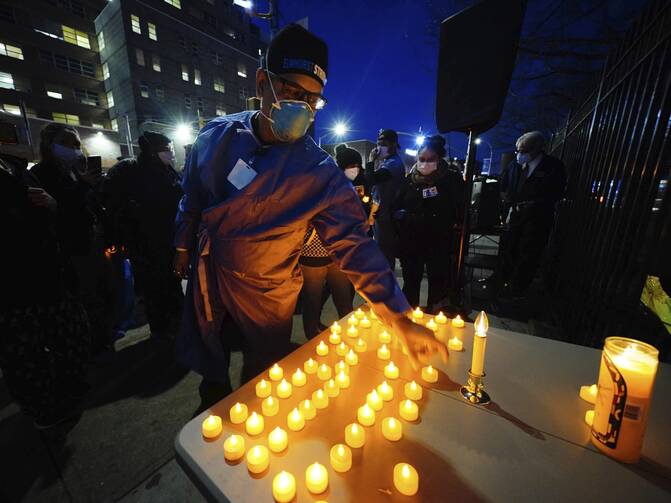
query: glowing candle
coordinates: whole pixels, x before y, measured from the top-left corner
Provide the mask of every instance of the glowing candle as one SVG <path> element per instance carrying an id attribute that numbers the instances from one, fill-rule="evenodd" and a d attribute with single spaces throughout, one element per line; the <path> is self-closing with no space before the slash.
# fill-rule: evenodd
<path id="1" fill-rule="evenodd" d="M 431 318 L 426 324 L 425 326 L 430 330 L 435 333 L 438 329 L 438 325 L 437 324 L 433 318 Z"/>
<path id="2" fill-rule="evenodd" d="M 238 424 L 242 423 L 247 420 L 248 414 L 248 409 L 246 405 L 238 402 L 229 410 L 229 415 L 230 419 L 233 424 Z"/>
<path id="3" fill-rule="evenodd" d="M 210 415 L 202 422 L 202 433 L 203 437 L 210 439 L 215 438 L 219 436 L 222 430 L 222 421 L 221 417 L 214 415 Z"/>
<path id="4" fill-rule="evenodd" d="M 343 341 L 336 347 L 336 351 L 337 355 L 341 356 L 345 356 L 349 350 L 350 349 L 348 345 Z"/>
<path id="5" fill-rule="evenodd" d="M 386 344 L 382 344 L 377 350 L 377 357 L 382 360 L 386 360 L 390 359 L 390 351 L 387 346 Z"/>
<path id="6" fill-rule="evenodd" d="M 394 394 L 393 389 L 386 381 L 382 381 L 384 382 L 377 386 L 377 391 L 384 401 L 389 401 L 393 399 Z"/>
<path id="7" fill-rule="evenodd" d="M 383 405 L 383 401 L 379 394 L 374 388 L 371 393 L 367 394 L 366 401 L 368 405 L 376 411 L 381 410 Z"/>
<path id="8" fill-rule="evenodd" d="M 323 409 L 327 407 L 329 402 L 329 398 L 323 389 L 319 389 L 312 393 L 312 402 L 316 409 Z"/>
<path id="9" fill-rule="evenodd" d="M 250 416 L 247 418 L 245 427 L 248 434 L 253 436 L 262 433 L 264 428 L 264 416 L 260 415 L 253 411 Z"/>
<path id="10" fill-rule="evenodd" d="M 391 441 L 397 441 L 401 439 L 402 435 L 402 423 L 398 420 L 393 417 L 388 417 L 383 419 L 382 424 L 382 430 L 383 436 L 387 439 Z"/>
<path id="11" fill-rule="evenodd" d="M 304 369 L 307 374 L 316 374 L 318 365 L 316 361 L 311 358 L 309 358 L 304 364 Z"/>
<path id="12" fill-rule="evenodd" d="M 444 315 L 442 311 L 440 311 L 434 318 L 437 324 L 438 323 L 439 325 L 443 325 L 447 324 L 448 320 L 448 318 Z"/>
<path id="13" fill-rule="evenodd" d="M 343 371 L 342 371 L 337 375 L 336 380 L 336 382 L 341 389 L 345 389 L 349 388 L 350 384 L 350 377 Z"/>
<path id="14" fill-rule="evenodd" d="M 393 361 L 391 361 L 385 366 L 384 371 L 384 375 L 389 379 L 397 379 L 399 376 L 399 368 L 395 365 Z"/>
<path id="15" fill-rule="evenodd" d="M 375 412 L 367 403 L 362 406 L 358 408 L 357 415 L 357 419 L 359 423 L 365 426 L 370 426 L 374 424 L 375 420 Z"/>
<path id="16" fill-rule="evenodd" d="M 250 472 L 256 474 L 263 472 L 269 466 L 269 455 L 268 448 L 262 445 L 256 445 L 249 450 L 247 454 L 247 467 Z"/>
<path id="17" fill-rule="evenodd" d="M 345 361 L 341 360 L 335 365 L 335 372 L 337 373 L 344 372 L 347 374 L 351 373 L 350 372 L 350 367 Z"/>
<path id="18" fill-rule="evenodd" d="M 288 503 L 294 499 L 296 492 L 296 484 L 294 476 L 290 473 L 283 470 L 274 477 L 272 485 L 273 498 L 279 503 Z"/>
<path id="19" fill-rule="evenodd" d="M 414 321 L 422 319 L 424 316 L 424 312 L 420 309 L 419 305 L 412 313 L 412 318 Z"/>
<path id="20" fill-rule="evenodd" d="M 352 452 L 350 448 L 343 444 L 335 444 L 330 451 L 330 459 L 331 465 L 335 471 L 341 473 L 346 472 L 352 467 Z"/>
<path id="21" fill-rule="evenodd" d="M 338 322 L 336 320 L 331 327 L 331 332 L 334 333 L 340 334 L 342 332 L 342 328 Z"/>
<path id="22" fill-rule="evenodd" d="M 448 340 L 448 349 L 452 351 L 456 351 L 458 352 L 463 351 L 463 343 L 456 335 Z"/>
<path id="23" fill-rule="evenodd" d="M 371 328 L 372 324 L 370 320 L 366 317 L 365 316 L 361 319 L 360 324 L 360 328 L 367 329 Z"/>
<path id="24" fill-rule="evenodd" d="M 402 418 L 408 421 L 413 421 L 417 420 L 418 416 L 418 408 L 417 404 L 410 400 L 407 399 L 400 402 L 399 407 L 399 413 Z"/>
<path id="25" fill-rule="evenodd" d="M 399 463 L 394 466 L 393 473 L 393 477 L 394 485 L 401 494 L 408 496 L 412 496 L 418 492 L 419 479 L 418 474 L 414 467 L 406 463 Z"/>
<path id="26" fill-rule="evenodd" d="M 292 393 L 292 385 L 285 380 L 287 379 L 282 379 L 282 380 L 279 385 L 278 384 L 276 390 L 278 398 L 282 398 L 284 399 L 290 397 Z"/>
<path id="27" fill-rule="evenodd" d="M 324 389 L 328 397 L 333 398 L 338 396 L 340 391 L 340 388 L 337 383 L 333 379 L 329 379 L 329 381 L 324 385 Z"/>
<path id="28" fill-rule="evenodd" d="M 316 408 L 309 399 L 304 399 L 306 400 L 301 401 L 299 406 L 302 413 L 305 419 L 309 420 L 313 419 L 316 415 Z"/>
<path id="29" fill-rule="evenodd" d="M 465 324 L 463 319 L 458 314 L 451 322 L 452 327 L 457 328 L 464 328 Z"/>
<path id="30" fill-rule="evenodd" d="M 360 338 L 355 342 L 354 348 L 357 353 L 361 353 L 366 351 L 367 349 L 367 344 L 364 339 Z"/>
<path id="31" fill-rule="evenodd" d="M 353 326 L 357 326 L 359 322 L 359 321 L 353 313 L 348 319 L 347 321 L 348 325 Z"/>
<path id="32" fill-rule="evenodd" d="M 594 411 L 595 410 L 591 409 L 586 411 L 585 415 L 584 420 L 587 425 L 591 427 L 593 426 L 594 415 Z"/>
<path id="33" fill-rule="evenodd" d="M 580 398 L 588 402 L 588 403 L 595 404 L 596 400 L 597 394 L 598 389 L 596 384 L 589 386 L 581 386 L 579 394 Z"/>
<path id="34" fill-rule="evenodd" d="M 351 348 L 345 357 L 345 361 L 350 365 L 357 365 L 358 363 L 358 356 Z"/>
<path id="35" fill-rule="evenodd" d="M 471 372 L 475 375 L 480 376 L 484 375 L 484 363 L 487 335 L 488 320 L 485 313 L 482 310 L 477 317 L 475 323 L 475 333 L 473 345 L 473 351 L 471 367 Z"/>
<path id="36" fill-rule="evenodd" d="M 404 391 L 407 398 L 411 400 L 420 400 L 423 395 L 423 388 L 419 385 L 413 379 L 413 381 L 404 385 Z"/>
<path id="37" fill-rule="evenodd" d="M 229 436 L 224 442 L 224 456 L 226 460 L 231 461 L 235 461 L 243 457 L 245 453 L 245 442 L 244 437 L 235 434 Z"/>
<path id="38" fill-rule="evenodd" d="M 426 381 L 426 382 L 433 383 L 437 382 L 438 378 L 438 372 L 430 365 L 422 368 L 421 373 L 422 379 Z"/>
<path id="39" fill-rule="evenodd" d="M 306 480 L 306 485 L 309 491 L 314 494 L 320 494 L 324 492 L 328 486 L 328 473 L 325 467 L 316 461 L 315 463 L 307 467 L 305 476 Z"/>
<path id="40" fill-rule="evenodd" d="M 295 431 L 299 431 L 304 428 L 305 423 L 305 419 L 303 415 L 298 408 L 294 408 L 287 416 L 287 423 L 290 430 Z"/>
<path id="41" fill-rule="evenodd" d="M 265 398 L 269 396 L 271 392 L 272 387 L 270 383 L 264 379 L 263 379 L 257 383 L 255 389 L 257 397 L 261 398 Z"/>
<path id="42" fill-rule="evenodd" d="M 271 396 L 270 396 L 263 400 L 262 405 L 262 414 L 265 416 L 270 417 L 274 416 L 278 413 L 279 409 L 279 401 Z"/>
<path id="43" fill-rule="evenodd" d="M 316 346 L 316 353 L 320 356 L 324 356 L 328 355 L 329 350 L 327 345 L 325 344 L 323 340 Z"/>
<path id="44" fill-rule="evenodd" d="M 292 384 L 297 387 L 301 387 L 305 385 L 306 381 L 306 373 L 302 372 L 300 368 L 298 368 L 292 376 Z"/>
<path id="45" fill-rule="evenodd" d="M 318 371 L 317 374 L 319 379 L 323 381 L 325 381 L 331 378 L 332 372 L 331 367 L 330 367 L 324 363 L 323 363 L 318 367 Z"/>
<path id="46" fill-rule="evenodd" d="M 355 338 L 358 337 L 358 331 L 356 327 L 352 325 L 348 328 L 347 332 L 347 336 L 351 338 Z"/>
<path id="47" fill-rule="evenodd" d="M 340 343 L 341 342 L 341 338 L 340 333 L 331 332 L 331 334 L 329 336 L 329 343 L 336 345 Z"/>
<path id="48" fill-rule="evenodd" d="M 283 375 L 283 368 L 279 367 L 277 363 L 275 363 L 269 372 L 269 376 L 272 381 L 279 381 L 282 379 Z"/>
<path id="49" fill-rule="evenodd" d="M 384 330 L 379 334 L 378 339 L 381 344 L 387 344 L 391 343 L 391 334 L 385 330 Z"/>
<path id="50" fill-rule="evenodd" d="M 288 436 L 286 431 L 279 427 L 277 427 L 272 430 L 268 436 L 268 444 L 269 448 L 272 452 L 277 453 L 281 452 L 287 448 L 288 442 Z"/>
<path id="51" fill-rule="evenodd" d="M 361 426 L 356 423 L 352 423 L 347 426 L 345 430 L 345 440 L 348 445 L 353 448 L 359 448 L 363 446 L 365 442 L 365 430 Z"/>
<path id="52" fill-rule="evenodd" d="M 363 310 L 360 308 L 358 308 L 354 314 L 355 315 L 357 319 L 361 320 L 365 318 L 365 314 Z"/>

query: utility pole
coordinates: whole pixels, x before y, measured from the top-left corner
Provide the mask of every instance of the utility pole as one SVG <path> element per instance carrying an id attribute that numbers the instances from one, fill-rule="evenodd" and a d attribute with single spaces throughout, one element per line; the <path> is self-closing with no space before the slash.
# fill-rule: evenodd
<path id="1" fill-rule="evenodd" d="M 127 139 L 128 153 L 130 157 L 134 156 L 134 151 L 132 141 L 130 125 L 128 114 L 126 114 L 125 117 L 126 129 Z"/>

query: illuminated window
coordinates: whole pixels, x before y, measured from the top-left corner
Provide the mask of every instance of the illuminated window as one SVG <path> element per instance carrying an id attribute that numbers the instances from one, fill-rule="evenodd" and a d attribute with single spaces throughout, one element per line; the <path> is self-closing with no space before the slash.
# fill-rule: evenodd
<path id="1" fill-rule="evenodd" d="M 100 53 L 105 47 L 105 41 L 103 32 L 102 31 L 97 35 L 98 45 L 98 49 Z"/>
<path id="2" fill-rule="evenodd" d="M 196 69 L 194 69 L 194 84 L 199 86 L 202 84 L 201 79 L 201 75 L 200 70 Z"/>
<path id="3" fill-rule="evenodd" d="M 58 122 L 73 125 L 80 125 L 80 120 L 78 115 L 74 115 L 62 113 L 58 113 L 54 112 L 52 115 L 52 119 L 56 122 Z"/>
<path id="4" fill-rule="evenodd" d="M 241 63 L 238 63 L 238 66 L 237 75 L 241 77 L 246 78 L 247 76 L 247 70 L 245 65 Z"/>
<path id="5" fill-rule="evenodd" d="M 76 101 L 83 104 L 93 106 L 100 106 L 100 99 L 98 93 L 96 92 L 84 89 L 74 89 L 74 93 Z"/>
<path id="6" fill-rule="evenodd" d="M 136 48 L 136 60 L 137 64 L 141 66 L 145 66 L 145 63 L 144 54 L 142 50 L 138 48 Z"/>
<path id="7" fill-rule="evenodd" d="M 152 66 L 153 70 L 157 72 L 161 72 L 161 64 L 160 57 L 157 55 L 153 55 L 152 58 Z"/>
<path id="8" fill-rule="evenodd" d="M 23 60 L 24 58 L 21 48 L 8 44 L 0 42 L 0 55 L 11 57 L 16 59 Z"/>
<path id="9" fill-rule="evenodd" d="M 218 92 L 224 93 L 225 91 L 225 86 L 223 80 L 216 78 L 214 80 L 214 86 L 213 86 L 215 91 Z"/>
<path id="10" fill-rule="evenodd" d="M 92 127 L 98 129 L 104 129 L 104 125 L 99 123 L 93 123 L 92 121 Z"/>
<path id="11" fill-rule="evenodd" d="M 108 63 L 103 63 L 102 65 L 103 75 L 103 79 L 106 80 L 110 77 L 109 67 Z"/>
<path id="12" fill-rule="evenodd" d="M 140 22 L 140 18 L 136 15 L 131 15 L 131 22 L 132 30 L 134 33 L 141 34 L 142 32 Z"/>
<path id="13" fill-rule="evenodd" d="M 148 31 L 148 35 L 151 40 L 157 41 L 157 33 L 155 24 L 151 23 L 147 23 Z"/>
<path id="14" fill-rule="evenodd" d="M 110 122 L 111 126 L 111 129 L 115 131 L 118 131 L 118 121 L 115 117 L 113 120 L 112 118 Z"/>
<path id="15" fill-rule="evenodd" d="M 13 78 L 12 74 L 3 72 L 0 72 L 0 88 L 13 89 L 11 90 L 15 89 L 14 81 Z"/>
<path id="16" fill-rule="evenodd" d="M 108 91 L 107 94 L 107 100 L 108 108 L 110 108 L 114 107 L 114 100 L 113 93 L 112 91 Z"/>
<path id="17" fill-rule="evenodd" d="M 149 87 L 146 82 L 142 82 L 139 87 L 140 89 L 140 93 L 141 97 L 145 98 L 149 98 Z"/>
<path id="18" fill-rule="evenodd" d="M 19 116 L 21 115 L 21 110 L 19 106 L 15 105 L 7 104 L 3 104 L 2 107 L 3 110 L 8 113 Z"/>
<path id="19" fill-rule="evenodd" d="M 178 9 L 181 9 L 181 0 L 164 0 L 165 2 Z"/>
<path id="20" fill-rule="evenodd" d="M 56 99 L 62 100 L 62 93 L 59 91 L 47 90 L 46 94 L 50 97 Z"/>
<path id="21" fill-rule="evenodd" d="M 187 65 L 183 64 L 182 65 L 182 80 L 188 82 L 189 80 L 189 74 Z"/>
<path id="22" fill-rule="evenodd" d="M 224 105 L 220 103 L 217 103 L 215 111 L 215 114 L 218 116 L 222 116 L 226 115 L 226 111 Z"/>
<path id="23" fill-rule="evenodd" d="M 68 43 L 89 49 L 90 49 L 90 43 L 89 38 L 87 33 L 83 32 L 67 26 L 62 25 L 63 40 Z"/>

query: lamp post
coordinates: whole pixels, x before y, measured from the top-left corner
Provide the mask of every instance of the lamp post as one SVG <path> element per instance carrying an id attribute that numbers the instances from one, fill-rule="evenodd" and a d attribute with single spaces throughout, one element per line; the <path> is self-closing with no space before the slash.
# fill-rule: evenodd
<path id="1" fill-rule="evenodd" d="M 493 161 L 493 149 L 491 144 L 485 140 L 479 137 L 475 139 L 475 144 L 478 145 L 481 143 L 485 143 L 489 148 L 490 152 L 490 160 L 489 167 L 487 173 L 488 176 L 490 174 Z"/>

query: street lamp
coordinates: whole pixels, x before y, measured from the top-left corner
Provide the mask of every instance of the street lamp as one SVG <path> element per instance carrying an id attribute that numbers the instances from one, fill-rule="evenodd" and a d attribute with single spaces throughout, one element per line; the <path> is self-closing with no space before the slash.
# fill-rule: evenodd
<path id="1" fill-rule="evenodd" d="M 323 135 L 318 138 L 318 144 L 321 148 L 323 138 L 333 135 L 337 138 L 340 138 L 346 135 L 349 130 L 347 124 L 343 122 L 337 122 L 330 130 L 329 132 Z"/>
<path id="2" fill-rule="evenodd" d="M 475 144 L 477 145 L 481 145 L 479 144 L 484 143 L 489 147 L 490 153 L 490 160 L 487 172 L 486 174 L 489 175 L 490 173 L 493 161 L 493 149 L 491 144 L 485 140 L 483 140 L 483 139 L 479 137 L 475 139 Z"/>
<path id="3" fill-rule="evenodd" d="M 184 144 L 188 144 L 192 142 L 193 138 L 192 127 L 188 124 L 178 124 L 175 129 L 175 139 L 180 143 Z"/>

